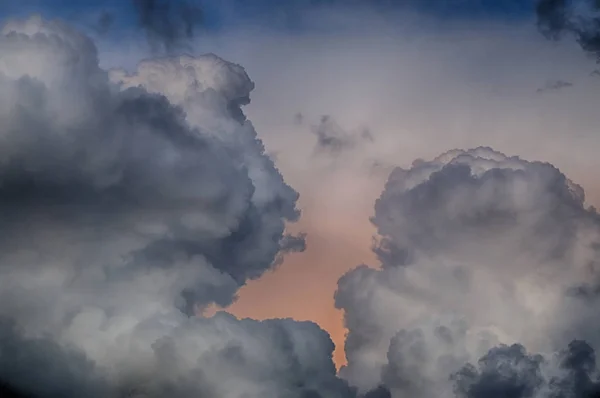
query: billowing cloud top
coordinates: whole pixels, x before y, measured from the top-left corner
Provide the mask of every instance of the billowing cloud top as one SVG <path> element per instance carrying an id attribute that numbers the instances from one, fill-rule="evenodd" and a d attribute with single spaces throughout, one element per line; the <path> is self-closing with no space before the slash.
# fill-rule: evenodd
<path id="1" fill-rule="evenodd" d="M 297 193 L 286 184 L 240 109 L 248 100 L 253 84 L 243 69 L 213 55 L 144 61 L 133 74 L 99 69 L 95 43 L 66 25 L 37 17 L 6 23 L 0 36 L 0 213 L 3 227 L 0 258 L 0 386 L 28 397 L 185 397 L 198 396 L 231 397 L 277 397 L 338 396 L 351 393 L 346 384 L 336 377 L 331 357 L 333 343 L 315 324 L 281 320 L 264 321 L 238 320 L 223 312 L 209 318 L 188 316 L 211 303 L 230 304 L 240 286 L 270 268 L 286 250 L 303 250 L 302 237 L 284 236 L 285 222 L 297 220 Z"/>
<path id="2" fill-rule="evenodd" d="M 411 168 L 394 170 L 375 206 L 374 223 L 381 238 L 374 248 L 381 262 L 381 270 L 360 266 L 341 278 L 335 302 L 344 312 L 349 332 L 345 346 L 348 364 L 340 374 L 364 392 L 379 387 L 393 396 L 438 397 L 450 396 L 483 397 L 584 396 L 595 388 L 595 350 L 599 347 L 597 322 L 592 320 L 597 282 L 600 221 L 594 209 L 585 206 L 583 190 L 550 164 L 508 157 L 487 147 L 466 151 L 456 150 L 446 153 L 431 161 L 417 160 Z M 540 356 L 529 354 L 527 350 L 549 354 Z M 559 358 L 574 357 L 571 362 Z M 464 364 L 475 361 L 477 366 Z"/>

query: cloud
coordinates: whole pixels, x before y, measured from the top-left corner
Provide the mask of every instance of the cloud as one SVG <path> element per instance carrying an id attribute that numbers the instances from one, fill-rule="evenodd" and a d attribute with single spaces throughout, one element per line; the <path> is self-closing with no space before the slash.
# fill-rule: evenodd
<path id="1" fill-rule="evenodd" d="M 406 13 L 394 23 L 394 31 L 368 13 L 362 13 L 347 20 L 353 31 L 338 31 L 334 16 L 321 19 L 317 31 L 289 34 L 247 30 L 237 26 L 212 37 L 202 35 L 198 48 L 214 50 L 244 65 L 258 84 L 251 103 L 244 108 L 269 150 L 278 152 L 278 164 L 289 182 L 302 193 L 299 206 L 304 210 L 301 224 L 294 227 L 309 232 L 307 253 L 293 257 L 276 271 L 244 288 L 231 310 L 238 315 L 259 317 L 286 316 L 315 320 L 331 331 L 338 344 L 343 343 L 344 333 L 338 312 L 330 308 L 330 299 L 339 276 L 360 262 L 375 263 L 369 248 L 372 227 L 368 222 L 375 198 L 382 190 L 383 180 L 395 165 L 408 169 L 415 158 L 429 159 L 450 148 L 488 145 L 505 153 L 516 154 L 525 159 L 543 159 L 549 161 L 572 179 L 586 187 L 586 202 L 598 203 L 598 188 L 593 170 L 597 168 L 597 87 L 589 84 L 588 74 L 593 65 L 569 42 L 554 43 L 546 41 L 529 21 L 508 23 L 444 20 L 433 26 L 430 20 Z M 324 114 L 329 115 L 347 130 L 367 124 L 377 135 L 376 142 L 340 158 L 334 169 L 328 156 L 312 156 L 316 139 L 306 128 Z M 546 81 L 558 77 L 575 84 L 557 95 L 536 95 L 535 90 Z M 112 47 L 102 56 L 103 63 L 126 64 L 117 58 L 119 47 Z M 469 360 L 473 363 L 500 339 L 493 341 L 474 352 Z M 305 125 L 296 126 L 290 116 L 302 109 Z M 371 161 L 385 169 L 366 176 Z M 140 58 L 135 50 L 123 49 L 124 58 Z M 545 351 L 522 341 L 530 353 Z M 376 356 L 386 358 L 389 343 Z M 579 306 L 573 305 L 573 315 L 578 317 Z M 397 313 L 390 310 L 389 318 L 398 318 Z M 401 328 L 389 331 L 392 338 Z M 433 333 L 424 331 L 423 335 L 428 339 Z M 306 286 L 312 287 L 307 297 Z"/>
<path id="2" fill-rule="evenodd" d="M 95 29 L 98 34 L 102 35 L 107 33 L 111 28 L 114 24 L 115 20 L 115 15 L 107 11 L 103 11 L 98 18 L 95 25 Z"/>
<path id="3" fill-rule="evenodd" d="M 538 355 L 529 354 L 522 345 L 514 344 L 510 346 L 503 345 L 492 349 L 479 360 L 476 366 L 469 364 L 452 376 L 456 383 L 455 392 L 458 397 L 487 397 L 491 396 L 522 397 L 595 397 L 600 391 L 600 386 L 598 382 L 596 364 L 596 355 L 593 348 L 585 342 L 580 340 L 574 340 L 564 349 L 549 358 Z"/>
<path id="4" fill-rule="evenodd" d="M 598 28 L 600 20 L 600 8 L 597 2 L 589 0 L 576 0 L 572 1 L 562 0 L 539 0 L 536 6 L 536 11 L 538 22 L 538 26 L 543 34 L 547 37 L 555 40 L 560 38 L 566 34 L 574 36 L 581 48 L 587 53 L 598 61 L 600 61 L 600 31 Z"/>
<path id="5" fill-rule="evenodd" d="M 331 396 L 353 394 L 331 367 L 331 340 L 314 325 L 282 321 L 239 321 L 224 313 L 214 318 L 190 319 L 187 315 L 212 303 L 226 304 L 234 300 L 240 286 L 276 265 L 281 251 L 303 248 L 304 239 L 283 234 L 285 223 L 298 219 L 297 193 L 284 183 L 242 110 L 253 87 L 242 68 L 213 56 L 156 59 L 142 62 L 134 72 L 99 70 L 95 56 L 87 58 L 90 40 L 62 32 L 63 26 L 33 22 L 8 28 L 25 34 L 11 35 L 3 66 L 5 95 L 2 103 L 7 159 L 17 159 L 4 167 L 6 236 L 5 266 L 0 312 L 18 324 L 13 333 L 18 344 L 57 347 L 65 361 L 89 372 L 84 378 L 65 369 L 64 376 L 119 395 L 173 396 L 202 395 Z M 497 344 L 518 341 L 531 352 L 561 350 L 573 337 L 572 328 L 593 335 L 593 301 L 561 294 L 574 286 L 586 292 L 584 266 L 593 255 L 583 241 L 595 242 L 595 224 L 580 189 L 553 166 L 506 157 L 486 148 L 407 166 L 408 179 L 398 169 L 378 207 L 375 223 L 384 238 L 375 246 L 384 270 L 361 267 L 343 278 L 337 297 L 352 324 L 347 348 L 350 362 L 342 374 L 370 397 L 451 392 L 454 385 L 449 376 L 469 362 L 477 365 L 464 391 L 487 380 L 477 361 Z M 448 79 L 425 69 L 433 94 L 404 87 L 413 104 L 426 103 L 443 90 L 434 83 Z M 371 109 L 386 103 L 402 109 L 407 125 L 417 128 L 420 115 L 404 103 L 376 97 Z M 456 103 L 443 98 L 445 108 L 430 112 L 422 118 L 447 121 L 448 114 L 456 114 Z M 452 126 L 435 130 L 434 150 L 445 145 Z M 542 288 L 531 265 L 540 266 L 548 291 Z M 21 385 L 13 374 L 8 381 L 31 394 L 43 394 Z M 580 267 L 574 275 L 561 269 L 559 262 Z M 345 109 L 347 95 L 335 104 L 354 117 L 354 108 Z M 407 85 L 411 73 L 400 79 L 393 74 L 383 76 Z M 351 89 L 362 93 L 364 80 L 358 79 Z M 479 96 L 473 95 L 474 113 L 481 111 Z M 400 189 L 397 184 L 411 180 L 412 187 Z M 364 66 L 376 67 L 371 58 L 365 57 Z M 29 216 L 30 227 L 22 224 L 22 214 Z M 409 150 L 414 143 L 400 139 Z M 391 163 L 406 163 L 406 157 Z"/>
<path id="6" fill-rule="evenodd" d="M 173 55 L 178 52 L 192 50 L 193 42 L 199 31 L 204 27 L 205 19 L 203 8 L 199 1 L 177 0 L 131 0 L 124 2 L 118 7 L 112 7 L 100 10 L 96 13 L 95 20 L 91 24 L 92 32 L 102 36 L 121 25 L 125 25 L 139 30 L 145 37 L 152 53 Z M 79 19 L 87 17 L 80 14 Z M 130 21 L 133 16 L 134 22 Z"/>
<path id="7" fill-rule="evenodd" d="M 144 31 L 153 49 L 157 51 L 163 51 L 169 53 L 190 45 L 190 40 L 194 38 L 196 31 L 204 22 L 204 17 L 202 9 L 197 3 L 184 0 L 131 0 L 137 15 L 139 27 Z"/>
<path id="8" fill-rule="evenodd" d="M 573 85 L 572 83 L 565 81 L 561 80 L 558 80 L 554 81 L 549 81 L 542 87 L 537 89 L 536 92 L 538 93 L 542 93 L 550 91 L 556 91 L 561 90 L 568 87 L 572 87 Z"/>
<path id="9" fill-rule="evenodd" d="M 570 344 L 568 350 L 579 351 L 584 343 L 592 353 L 599 346 L 597 321 L 590 319 L 596 301 L 571 293 L 578 287 L 597 284 L 600 235 L 600 218 L 594 209 L 586 207 L 583 189 L 549 163 L 527 161 L 518 157 L 510 157 L 486 147 L 469 150 L 451 150 L 430 161 L 420 160 L 407 169 L 397 168 L 392 172 L 376 205 L 372 221 L 379 235 L 373 247 L 382 266 L 378 269 L 362 266 L 350 271 L 339 280 L 335 306 L 343 310 L 348 331 L 345 347 L 348 363 L 339 373 L 362 392 L 383 386 L 394 396 L 452 397 L 454 393 L 464 397 L 497 396 L 526 397 L 543 388 L 553 388 L 558 379 L 547 376 L 554 371 L 559 378 L 562 364 L 551 358 Z M 578 391 L 578 379 L 563 377 L 564 391 Z M 527 354 L 525 348 L 542 353 L 540 357 Z M 596 376 L 590 370 L 590 380 Z"/>
<path id="10" fill-rule="evenodd" d="M 345 335 L 340 312 L 332 308 L 337 278 L 360 263 L 374 264 L 375 260 L 369 248 L 373 229 L 368 220 L 387 176 L 396 165 L 408 169 L 415 158 L 431 159 L 449 148 L 469 148 L 484 145 L 528 159 L 545 159 L 586 188 L 586 202 L 597 203 L 599 193 L 593 170 L 599 167 L 595 150 L 598 146 L 597 88 L 587 76 L 594 65 L 577 46 L 565 40 L 559 43 L 547 41 L 530 21 L 491 22 L 444 20 L 433 26 L 428 18 L 406 12 L 395 21 L 394 30 L 367 12 L 348 18 L 355 30 L 328 29 L 337 20 L 324 14 L 317 29 L 301 34 L 236 26 L 199 36 L 198 49 L 214 51 L 244 65 L 257 85 L 250 104 L 243 108 L 263 139 L 268 152 L 277 152 L 277 165 L 292 185 L 301 192 L 299 204 L 303 211 L 301 221 L 293 227 L 308 233 L 307 253 L 292 256 L 276 271 L 244 287 L 230 311 L 241 316 L 271 317 L 290 316 L 300 319 L 312 319 L 331 332 L 338 349 L 343 346 Z M 310 133 L 310 126 L 319 124 L 320 115 L 328 115 L 346 132 L 360 131 L 360 126 L 368 126 L 377 140 L 335 157 L 315 153 L 316 136 Z M 536 95 L 536 89 L 558 77 L 575 85 L 556 94 Z M 119 52 L 117 47 L 103 54 L 104 63 L 127 64 L 112 57 Z M 338 365 L 346 363 L 342 352 L 335 352 Z M 302 125 L 293 119 L 298 110 L 302 112 Z M 307 297 L 305 286 L 311 286 L 311 294 Z M 129 58 L 141 57 L 124 51 Z"/>
<path id="11" fill-rule="evenodd" d="M 465 367 L 454 376 L 457 381 L 457 395 L 461 397 L 506 396 L 511 397 L 532 397 L 543 382 L 540 366 L 543 360 L 541 356 L 531 356 L 526 353 L 524 347 L 515 344 L 511 346 L 500 346 L 492 349 L 478 361 L 478 368 L 471 365 Z"/>
<path id="12" fill-rule="evenodd" d="M 367 128 L 360 131 L 348 131 L 344 129 L 335 122 L 332 117 L 326 115 L 321 117 L 319 124 L 311 128 L 312 133 L 317 136 L 317 141 L 315 149 L 315 153 L 326 153 L 332 156 L 337 156 L 349 150 L 354 149 L 362 143 L 370 143 L 374 141 L 373 136 Z"/>
<path id="13" fill-rule="evenodd" d="M 107 397 L 106 381 L 96 375 L 94 364 L 78 351 L 62 347 L 53 340 L 44 338 L 27 339 L 13 322 L 3 319 L 0 323 L 0 374 L 6 391 L 2 391 L 2 396 L 47 397 L 53 396 L 70 397 L 86 396 L 91 397 Z"/>
<path id="14" fill-rule="evenodd" d="M 279 319 L 265 321 L 239 320 L 223 311 L 210 318 L 193 315 L 210 304 L 231 304 L 241 286 L 277 265 L 283 252 L 304 250 L 304 235 L 284 234 L 286 224 L 298 220 L 297 192 L 286 184 L 242 110 L 254 85 L 242 67 L 212 55 L 146 60 L 133 72 L 101 70 L 94 42 L 61 22 L 34 18 L 6 23 L 0 34 L 0 213 L 3 227 L 0 255 L 0 383 L 6 391 L 28 397 L 211 397 L 354 397 L 354 391 L 337 376 L 331 357 L 334 346 L 329 336 L 314 323 Z"/>

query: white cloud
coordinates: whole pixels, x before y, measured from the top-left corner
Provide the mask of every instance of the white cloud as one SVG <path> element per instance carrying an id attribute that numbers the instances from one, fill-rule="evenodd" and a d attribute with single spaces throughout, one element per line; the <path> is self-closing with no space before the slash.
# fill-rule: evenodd
<path id="1" fill-rule="evenodd" d="M 450 151 L 430 161 L 420 161 L 408 169 L 397 168 L 393 171 L 380 198 L 376 201 L 373 221 L 380 237 L 375 249 L 381 263 L 381 269 L 358 267 L 340 278 L 335 304 L 344 311 L 348 334 L 345 348 L 349 364 L 340 373 L 363 392 L 384 384 L 394 396 L 454 396 L 452 374 L 459 372 L 466 362 L 477 360 L 496 344 L 523 344 L 527 349 L 550 354 L 562 349 L 572 340 L 587 339 L 593 356 L 598 346 L 596 322 L 591 321 L 591 299 L 581 294 L 582 286 L 596 286 L 599 261 L 600 219 L 595 210 L 586 208 L 582 190 L 551 164 L 508 157 L 489 148 Z M 501 361 L 504 355 L 517 355 L 515 367 L 519 372 L 521 349 L 513 347 L 506 354 L 501 347 L 489 352 L 490 361 Z M 509 396 L 531 396 L 524 391 Z M 487 378 L 473 383 L 488 383 Z"/>

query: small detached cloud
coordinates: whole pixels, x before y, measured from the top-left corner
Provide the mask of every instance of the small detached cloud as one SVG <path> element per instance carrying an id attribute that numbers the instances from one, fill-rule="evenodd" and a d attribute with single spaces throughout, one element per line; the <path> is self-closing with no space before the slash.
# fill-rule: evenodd
<path id="1" fill-rule="evenodd" d="M 561 80 L 558 80 L 554 81 L 547 81 L 544 86 L 537 89 L 536 92 L 542 94 L 540 93 L 544 93 L 554 91 L 559 91 L 566 88 L 574 86 L 573 85 L 573 83 L 567 81 Z"/>
<path id="2" fill-rule="evenodd" d="M 326 115 L 321 117 L 319 123 L 310 127 L 311 133 L 315 135 L 317 139 L 314 150 L 315 155 L 328 155 L 334 157 L 339 156 L 347 152 L 352 151 L 365 145 L 373 143 L 375 139 L 368 127 L 357 130 L 347 130 L 340 126 L 331 116 Z M 300 113 L 295 115 L 294 120 L 296 124 L 301 125 L 305 123 L 305 117 Z"/>

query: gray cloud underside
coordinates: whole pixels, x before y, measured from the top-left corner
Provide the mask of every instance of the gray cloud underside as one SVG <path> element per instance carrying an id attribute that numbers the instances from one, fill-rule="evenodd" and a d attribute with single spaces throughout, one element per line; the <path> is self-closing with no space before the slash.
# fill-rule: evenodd
<path id="1" fill-rule="evenodd" d="M 297 194 L 284 181 L 240 107 L 248 102 L 253 85 L 242 67 L 227 62 L 213 55 L 146 60 L 132 73 L 99 69 L 95 43 L 65 24 L 34 17 L 24 21 L 8 21 L 0 37 L 0 212 L 3 228 L 0 259 L 0 385 L 3 393 L 35 398 L 70 397 L 341 397 L 355 394 L 337 375 L 331 357 L 333 345 L 328 335 L 312 322 L 239 320 L 224 312 L 210 318 L 190 316 L 209 304 L 229 305 L 242 284 L 278 264 L 284 252 L 304 250 L 304 236 L 284 235 L 285 225 L 298 219 Z"/>

